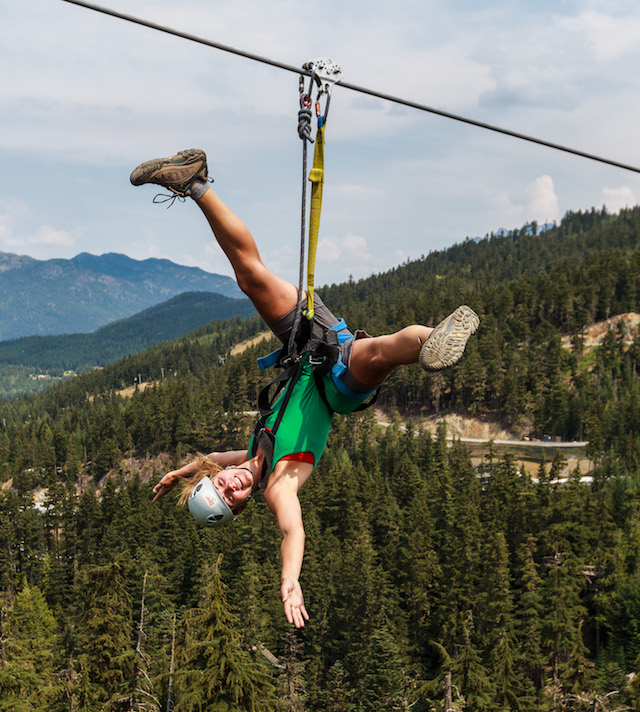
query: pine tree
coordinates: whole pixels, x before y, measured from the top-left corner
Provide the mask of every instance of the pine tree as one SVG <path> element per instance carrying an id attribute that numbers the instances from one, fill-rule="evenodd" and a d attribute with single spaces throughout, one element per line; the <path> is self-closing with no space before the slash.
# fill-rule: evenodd
<path id="1" fill-rule="evenodd" d="M 176 678 L 180 689 L 180 696 L 174 712 L 230 712 L 240 709 L 249 712 L 276 712 L 277 704 L 273 683 L 266 665 L 254 661 L 246 650 L 241 646 L 239 636 L 235 629 L 239 623 L 230 612 L 219 570 L 220 557 L 215 566 L 208 567 L 204 574 L 206 583 L 202 608 L 188 610 L 182 621 L 183 639 L 180 652 L 179 667 Z"/>
<path id="2" fill-rule="evenodd" d="M 481 658 L 471 639 L 471 622 L 468 618 L 463 627 L 463 638 L 458 653 L 452 661 L 452 670 L 453 680 L 465 701 L 463 708 L 463 712 L 480 712 L 492 710 L 494 690 L 488 671 L 482 663 Z"/>
<path id="3" fill-rule="evenodd" d="M 40 590 L 36 587 L 31 587 L 25 582 L 6 617 L 6 625 L 3 617 L 3 630 L 0 634 L 3 638 L 3 658 L 0 670 L 0 710 L 34 710 L 45 712 L 56 695 L 56 689 L 53 678 L 54 664 L 54 636 L 56 628 L 56 622 Z M 0 603 L 3 613 L 7 601 Z"/>
<path id="4" fill-rule="evenodd" d="M 489 649 L 494 648 L 500 640 L 504 640 L 505 634 L 513 628 L 513 604 L 511 588 L 508 553 L 506 540 L 502 532 L 494 530 L 486 534 L 483 550 L 483 572 L 476 596 L 476 613 L 474 617 L 474 626 L 482 648 Z"/>
<path id="5" fill-rule="evenodd" d="M 396 641 L 387 628 L 383 626 L 374 632 L 371 639 L 364 667 L 359 696 L 360 700 L 359 712 L 385 712 L 389 710 L 403 710 L 408 709 L 404 699 L 405 693 L 405 672 L 402 658 Z"/>
<path id="6" fill-rule="evenodd" d="M 593 689 L 595 674 L 595 665 L 593 661 L 588 658 L 589 651 L 584 643 L 582 630 L 584 621 L 580 620 L 578 625 L 575 636 L 574 644 L 567 661 L 563 666 L 561 674 L 563 685 L 563 689 L 573 694 L 582 693 Z"/>
<path id="7" fill-rule="evenodd" d="M 328 671 L 320 696 L 320 709 L 330 712 L 356 712 L 356 705 L 353 701 L 355 695 L 355 691 L 348 682 L 347 675 L 343 665 L 340 661 L 336 661 L 331 666 Z"/>
<path id="8" fill-rule="evenodd" d="M 301 660 L 303 644 L 299 634 L 291 629 L 284 637 L 284 650 L 280 660 L 285 667 L 279 679 L 280 695 L 280 701 L 282 712 L 305 712 L 306 689 L 303 673 L 306 665 L 305 661 Z"/>
<path id="9" fill-rule="evenodd" d="M 131 642 L 131 600 L 126 581 L 129 570 L 124 558 L 121 554 L 108 564 L 91 566 L 87 565 L 79 573 L 79 584 L 80 606 L 77 619 L 77 638 L 78 658 L 82 673 L 80 701 L 88 704 L 94 699 L 104 704 L 121 696 L 124 684 L 131 680 L 133 657 Z"/>
<path id="10" fill-rule="evenodd" d="M 10 590 L 15 591 L 19 578 L 15 575 L 18 570 L 17 559 L 18 549 L 16 523 L 19 505 L 17 496 L 12 491 L 6 492 L 0 492 L 0 591 Z"/>
<path id="11" fill-rule="evenodd" d="M 556 701 L 561 683 L 561 664 L 567 660 L 576 644 L 575 632 L 586 611 L 580 600 L 579 593 L 583 585 L 582 578 L 579 574 L 575 560 L 569 555 L 559 554 L 551 565 L 543 585 L 545 605 L 545 614 L 543 618 L 542 639 L 543 645 L 548 654 L 553 673 L 553 694 Z"/>
<path id="12" fill-rule="evenodd" d="M 504 629 L 493 651 L 493 683 L 495 687 L 494 699 L 501 709 L 515 712 L 522 709 L 519 696 L 522 685 L 516 667 L 514 646 L 509 632 Z"/>
<path id="13" fill-rule="evenodd" d="M 542 604 L 541 581 L 534 558 L 536 542 L 532 535 L 528 535 L 518 551 L 519 565 L 515 614 L 515 629 L 519 662 L 520 666 L 525 672 L 531 683 L 536 690 L 540 690 L 542 686 L 542 668 L 544 659 L 541 648 L 541 628 Z"/>
<path id="14" fill-rule="evenodd" d="M 438 475 L 443 485 L 442 496 L 450 502 L 438 502 L 434 506 L 442 509 L 444 516 L 436 526 L 435 533 L 440 560 L 441 575 L 438 582 L 436 620 L 440 630 L 433 637 L 440 640 L 450 650 L 461 637 L 461 628 L 466 612 L 472 609 L 483 573 L 481 554 L 483 535 L 480 513 L 482 492 L 481 485 L 471 464 L 468 451 L 459 444 L 454 444 L 448 453 L 441 454 Z M 442 435 L 439 434 L 437 448 L 443 448 Z"/>
<path id="15" fill-rule="evenodd" d="M 144 646 L 147 636 L 145 629 L 146 625 L 146 613 L 145 600 L 147 584 L 148 572 L 144 573 L 137 641 L 136 645 L 130 695 L 121 697 L 124 708 L 133 712 L 160 712 L 160 704 L 156 696 L 154 687 L 148 673 L 149 659 L 144 650 Z"/>
<path id="16" fill-rule="evenodd" d="M 418 657 L 425 659 L 429 653 L 429 643 L 435 632 L 431 626 L 431 621 L 436 603 L 434 593 L 437 589 L 439 578 L 441 573 L 436 550 L 433 541 L 433 522 L 428 501 L 428 484 L 419 483 L 411 490 L 415 496 L 411 500 L 401 533 L 402 538 L 398 556 L 396 579 L 396 585 L 403 595 L 403 600 L 407 609 L 411 643 L 415 645 Z"/>

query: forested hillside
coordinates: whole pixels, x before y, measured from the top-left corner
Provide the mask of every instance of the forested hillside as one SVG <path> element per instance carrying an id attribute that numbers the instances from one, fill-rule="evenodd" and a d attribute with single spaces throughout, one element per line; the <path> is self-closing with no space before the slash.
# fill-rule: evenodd
<path id="1" fill-rule="evenodd" d="M 259 319 L 218 323 L 34 396 L 0 404 L 0 576 L 1 606 L 0 709 L 67 710 L 166 709 L 169 696 L 176 709 L 352 711 L 444 709 L 446 673 L 451 673 L 453 710 L 640 710 L 638 621 L 640 617 L 640 383 L 640 343 L 614 328 L 596 350 L 585 345 L 580 333 L 593 322 L 638 310 L 640 210 L 613 216 L 594 211 L 569 215 L 558 227 L 535 236 L 530 229 L 465 243 L 369 279 L 322 289 L 323 299 L 352 325 L 379 334 L 415 321 L 434 323 L 463 301 L 480 313 L 481 326 L 459 366 L 431 376 L 414 367 L 399 370 L 384 388 L 379 402 L 390 413 L 397 409 L 409 427 L 378 430 L 372 411 L 335 419 L 329 447 L 301 495 L 308 544 L 301 582 L 311 619 L 301 632 L 292 631 L 283 616 L 279 592 L 279 531 L 259 496 L 233 526 L 221 531 L 199 530 L 169 496 L 152 506 L 149 489 L 161 474 L 194 453 L 246 446 L 256 391 L 263 379 L 254 362 L 268 344 L 226 359 L 231 346 L 262 329 Z M 463 445 L 448 447 L 443 427 L 434 436 L 423 430 L 421 415 L 455 412 L 497 416 L 521 432 L 587 439 L 595 465 L 592 484 L 583 484 L 577 471 L 566 483 L 556 481 L 565 462 L 542 463 L 534 480 L 494 452 L 476 469 Z M 116 392 L 138 377 L 156 384 L 127 398 Z M 33 490 L 45 490 L 35 507 Z"/>
<path id="2" fill-rule="evenodd" d="M 9 398 L 44 390 L 57 380 L 105 366 L 131 354 L 135 354 L 158 342 L 176 339 L 214 320 L 223 320 L 234 316 L 247 317 L 256 314 L 255 309 L 248 299 L 235 299 L 211 292 L 185 292 L 167 301 L 149 308 L 131 317 L 119 320 L 90 333 L 84 333 L 44 336 L 32 336 L 0 342 L 0 398 Z"/>

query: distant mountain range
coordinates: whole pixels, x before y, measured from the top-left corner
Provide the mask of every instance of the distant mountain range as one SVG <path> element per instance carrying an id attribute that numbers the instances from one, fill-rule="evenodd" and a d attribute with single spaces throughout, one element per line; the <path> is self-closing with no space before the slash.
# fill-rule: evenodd
<path id="1" fill-rule="evenodd" d="M 43 261 L 29 257 L 0 252 L 0 340 L 14 339 L 25 336 L 84 333 L 91 332 L 106 324 L 135 314 L 184 292 L 203 291 L 216 293 L 231 298 L 244 297 L 232 278 L 206 272 L 198 268 L 178 265 L 168 260 L 152 258 L 140 261 L 115 252 L 98 256 L 83 252 L 72 259 L 54 259 Z"/>
<path id="2" fill-rule="evenodd" d="M 246 319 L 257 314 L 249 299 L 234 299 L 210 292 L 187 292 L 132 316 L 106 325 L 91 333 L 83 333 L 26 337 L 0 342 L 0 400 L 42 391 L 64 378 L 105 366 L 162 342 L 172 342 L 187 334 L 207 334 L 206 338 L 222 333 L 235 335 L 237 341 L 261 327 L 258 319 Z M 230 319 L 237 317 L 235 325 Z"/>
<path id="3" fill-rule="evenodd" d="M 0 364 L 26 366 L 37 371 L 85 371 L 95 367 L 103 367 L 125 356 L 136 353 L 163 341 L 174 340 L 214 320 L 223 320 L 237 316 L 243 319 L 255 315 L 256 311 L 249 299 L 234 299 L 210 292 L 187 292 L 128 318 L 111 323 L 91 333 L 83 333 L 41 336 L 32 336 L 0 342 Z"/>

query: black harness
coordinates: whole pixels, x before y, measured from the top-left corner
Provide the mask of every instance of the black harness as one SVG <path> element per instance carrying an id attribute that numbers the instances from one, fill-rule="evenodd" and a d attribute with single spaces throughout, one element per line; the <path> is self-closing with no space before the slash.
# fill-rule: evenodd
<path id="1" fill-rule="evenodd" d="M 337 332 L 347 328 L 343 319 L 331 328 L 323 328 L 321 337 L 312 338 L 312 320 L 302 319 L 290 351 L 284 347 L 258 359 L 259 366 L 263 370 L 275 365 L 282 370 L 262 388 L 258 396 L 258 407 L 260 416 L 255 426 L 253 444 L 250 457 L 254 457 L 258 446 L 262 449 L 265 459 L 262 471 L 262 479 L 269 475 L 272 469 L 276 435 L 290 399 L 302 371 L 303 360 L 306 356 L 312 367 L 314 379 L 318 392 L 330 415 L 333 416 L 334 412 L 326 397 L 324 378 L 338 363 L 340 356 L 340 341 Z M 274 412 L 274 406 L 284 388 L 286 390 L 275 421 L 270 428 L 266 426 L 266 421 Z M 369 400 L 362 403 L 351 412 L 361 411 L 373 405 L 377 401 L 378 388 Z"/>

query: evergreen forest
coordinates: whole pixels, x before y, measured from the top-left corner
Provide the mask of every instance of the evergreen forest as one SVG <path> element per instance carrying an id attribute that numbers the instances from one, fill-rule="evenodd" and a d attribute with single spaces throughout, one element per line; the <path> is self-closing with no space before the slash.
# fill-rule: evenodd
<path id="1" fill-rule="evenodd" d="M 586 344 L 584 329 L 598 322 L 640 310 L 640 208 L 614 215 L 596 209 L 567 214 L 559 225 L 538 234 L 537 225 L 456 245 L 372 277 L 319 289 L 328 306 L 351 325 L 377 335 L 414 323 L 436 323 L 460 303 L 471 304 L 482 320 L 459 365 L 431 375 L 414 366 L 399 368 L 385 384 L 377 404 L 392 420 L 388 428 L 378 426 L 374 409 L 335 418 L 329 446 L 300 496 L 306 531 L 305 561 L 300 581 L 311 620 L 299 631 L 286 623 L 280 598 L 280 533 L 262 498 L 257 495 L 234 525 L 217 531 L 199 528 L 171 496 L 151 504 L 151 488 L 165 472 L 203 452 L 247 447 L 257 391 L 266 378 L 254 361 L 270 349 L 268 340 L 230 357 L 231 347 L 265 330 L 258 317 L 220 321 L 29 397 L 0 401 L 0 710 L 63 712 L 130 710 L 190 712 L 445 712 L 640 711 L 640 339 L 615 320 L 597 349 Z M 450 413 L 495 420 L 518 436 L 587 440 L 592 469 L 588 482 L 558 454 L 531 474 L 493 446 L 478 466 L 463 443 L 449 440 L 445 422 L 431 433 L 425 419 Z M 137 380 L 133 395 L 121 392 Z"/>

